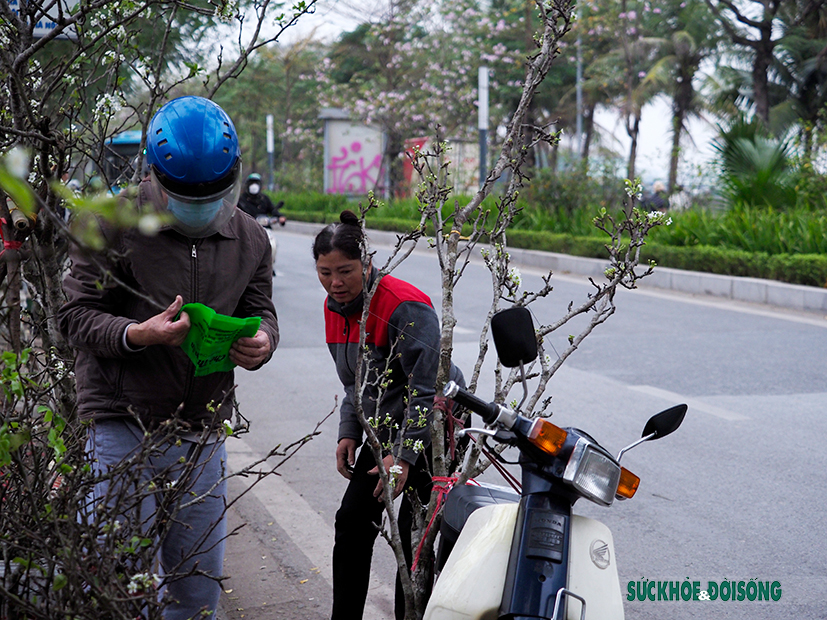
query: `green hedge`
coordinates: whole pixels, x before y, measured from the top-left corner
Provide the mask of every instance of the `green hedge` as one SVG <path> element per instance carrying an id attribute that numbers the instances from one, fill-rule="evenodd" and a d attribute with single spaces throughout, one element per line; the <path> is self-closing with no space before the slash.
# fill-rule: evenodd
<path id="1" fill-rule="evenodd" d="M 708 246 L 671 246 L 648 241 L 641 254 L 644 261 L 654 260 L 659 266 L 725 275 L 760 278 L 819 287 L 827 287 L 827 255 L 817 254 L 770 254 L 763 252 L 751 252 Z M 508 233 L 508 242 L 511 247 L 545 251 L 592 258 L 607 258 L 606 239 L 598 237 L 583 237 L 570 235 L 511 229 Z M 369 228 L 388 231 L 408 231 L 415 225 L 410 220 L 374 218 L 368 217 L 367 223 Z M 290 209 L 284 211 L 288 218 L 302 221 L 324 223 L 337 221 L 338 213 L 302 212 Z"/>
<path id="2" fill-rule="evenodd" d="M 368 229 L 396 232 L 411 231 L 417 224 L 406 219 L 394 218 L 373 218 L 369 216 L 366 221 Z M 282 208 L 281 212 L 289 219 L 306 222 L 315 223 L 330 223 L 339 221 L 339 212 L 333 213 L 309 212 L 299 212 Z M 428 222 L 426 230 L 426 234 L 433 235 L 433 226 Z"/>
<path id="3" fill-rule="evenodd" d="M 763 252 L 750 252 L 706 246 L 669 246 L 657 244 L 647 244 L 642 254 L 647 259 L 654 259 L 657 264 L 667 267 L 727 275 L 768 279 L 795 284 L 823 287 L 827 287 L 827 256 L 820 254 L 770 254 Z"/>

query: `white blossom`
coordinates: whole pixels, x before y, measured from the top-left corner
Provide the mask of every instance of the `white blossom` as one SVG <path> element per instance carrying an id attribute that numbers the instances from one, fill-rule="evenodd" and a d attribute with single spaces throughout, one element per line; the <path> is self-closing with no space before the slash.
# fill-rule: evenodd
<path id="1" fill-rule="evenodd" d="M 233 17 L 238 11 L 238 3 L 234 1 L 229 1 L 222 7 L 217 7 L 215 12 L 218 19 L 225 23 L 230 23 Z"/>
<path id="2" fill-rule="evenodd" d="M 29 158 L 28 154 L 24 148 L 19 146 L 12 149 L 7 155 L 5 159 L 5 165 L 9 173 L 15 177 L 21 179 L 26 178 L 29 174 Z"/>
<path id="3" fill-rule="evenodd" d="M 634 181 L 624 180 L 626 194 L 631 198 L 633 197 L 639 200 L 642 198 L 643 189 L 641 184 L 640 179 L 635 179 Z"/>
<path id="4" fill-rule="evenodd" d="M 123 106 L 123 102 L 120 96 L 104 93 L 97 98 L 94 110 L 94 118 L 95 122 L 99 122 L 106 116 L 112 116 L 121 110 Z"/>
<path id="5" fill-rule="evenodd" d="M 141 233 L 147 236 L 152 236 L 156 235 L 160 228 L 161 224 L 161 220 L 157 214 L 153 213 L 149 213 L 141 217 L 138 224 L 138 228 Z"/>
<path id="6" fill-rule="evenodd" d="M 105 52 L 103 59 L 104 63 L 121 62 L 125 62 L 125 56 L 113 50 L 108 50 L 110 51 Z"/>
<path id="7" fill-rule="evenodd" d="M 672 217 L 667 217 L 665 213 L 655 210 L 647 213 L 647 218 L 650 222 L 657 223 L 662 223 L 667 226 L 671 225 L 672 221 Z"/>
<path id="8" fill-rule="evenodd" d="M 139 573 L 132 576 L 126 588 L 129 594 L 135 594 L 146 590 L 150 588 L 156 588 L 160 583 L 160 578 L 157 574 Z"/>

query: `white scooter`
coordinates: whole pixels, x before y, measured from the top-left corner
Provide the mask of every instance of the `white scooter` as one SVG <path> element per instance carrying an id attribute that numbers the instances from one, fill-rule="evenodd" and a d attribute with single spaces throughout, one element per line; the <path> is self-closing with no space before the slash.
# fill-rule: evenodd
<path id="1" fill-rule="evenodd" d="M 488 428 L 467 430 L 519 448 L 522 483 L 521 495 L 495 487 L 464 485 L 451 490 L 445 503 L 437 561 L 438 576 L 425 612 L 425 620 L 541 619 L 564 620 L 622 620 L 624 615 L 611 531 L 601 522 L 572 513 L 572 506 L 580 497 L 608 507 L 616 499 L 632 498 L 638 488 L 639 478 L 619 464 L 623 453 L 643 442 L 664 437 L 679 428 L 688 406 L 678 405 L 653 416 L 645 426 L 641 439 L 626 447 L 615 458 L 587 433 L 575 428 L 560 428 L 542 418 L 530 419 L 497 403 L 487 403 L 451 382 L 445 386 L 444 395 L 481 416 Z M 513 308 L 496 313 L 492 321 L 492 332 L 501 364 L 514 368 L 533 361 L 537 355 L 536 337 L 530 314 L 526 308 Z"/>
<path id="2" fill-rule="evenodd" d="M 260 215 L 256 217 L 256 221 L 264 228 L 270 242 L 273 266 L 273 276 L 276 276 L 276 271 L 275 266 L 277 254 L 277 238 L 274 230 L 276 225 L 284 226 L 285 222 L 284 218 L 272 217 L 265 215 Z"/>

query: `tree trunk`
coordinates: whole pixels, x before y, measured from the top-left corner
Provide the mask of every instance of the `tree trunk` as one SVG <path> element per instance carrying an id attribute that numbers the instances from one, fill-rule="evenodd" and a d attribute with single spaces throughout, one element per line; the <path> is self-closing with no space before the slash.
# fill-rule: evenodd
<path id="1" fill-rule="evenodd" d="M 641 116 L 639 111 L 635 113 L 635 114 L 631 128 L 627 128 L 627 132 L 631 139 L 631 144 L 629 154 L 629 158 L 627 170 L 627 178 L 634 181 L 636 169 L 636 154 L 638 142 Z"/>
<path id="2" fill-rule="evenodd" d="M 404 138 L 400 135 L 396 133 L 388 133 L 388 137 L 385 152 L 385 164 L 389 181 L 389 187 L 386 188 L 389 197 L 399 197 L 403 196 L 405 191 L 404 166 L 404 161 L 401 156 L 404 152 Z M 377 180 L 377 186 L 385 186 L 383 175 L 381 175 Z"/>
<path id="3" fill-rule="evenodd" d="M 594 129 L 594 112 L 596 107 L 596 103 L 590 103 L 585 111 L 584 118 L 584 122 L 585 136 L 582 148 L 582 161 L 588 161 L 589 157 L 591 141 L 592 141 Z"/>
<path id="4" fill-rule="evenodd" d="M 773 60 L 773 53 L 776 41 L 772 41 L 773 22 L 781 0 L 776 1 L 765 5 L 764 10 L 763 20 L 757 27 L 759 35 L 758 39 L 754 41 L 752 45 L 755 55 L 752 68 L 753 90 L 753 96 L 756 109 L 756 116 L 763 122 L 765 126 L 769 126 L 770 105 L 769 101 L 768 72 Z"/>
<path id="5" fill-rule="evenodd" d="M 769 126 L 769 112 L 770 108 L 769 101 L 768 76 L 767 73 L 772 59 L 773 49 L 772 43 L 769 40 L 763 41 L 755 46 L 755 57 L 752 70 L 753 88 L 753 94 L 756 110 L 756 115 L 762 122 L 765 126 Z"/>
<path id="6" fill-rule="evenodd" d="M 671 194 L 676 185 L 677 179 L 677 174 L 680 152 L 680 141 L 682 133 L 683 119 L 677 114 L 673 116 L 672 125 L 672 143 L 670 159 L 668 182 L 668 192 Z"/>

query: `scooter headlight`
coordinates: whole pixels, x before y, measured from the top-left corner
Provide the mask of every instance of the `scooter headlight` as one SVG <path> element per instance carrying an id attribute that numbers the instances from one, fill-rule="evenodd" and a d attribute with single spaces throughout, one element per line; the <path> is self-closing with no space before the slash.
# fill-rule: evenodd
<path id="1" fill-rule="evenodd" d="M 585 497 L 593 502 L 606 506 L 611 505 L 615 497 L 621 473 L 621 468 L 615 460 L 598 446 L 590 441 L 581 437 L 577 442 L 568 461 L 563 478 Z"/>

